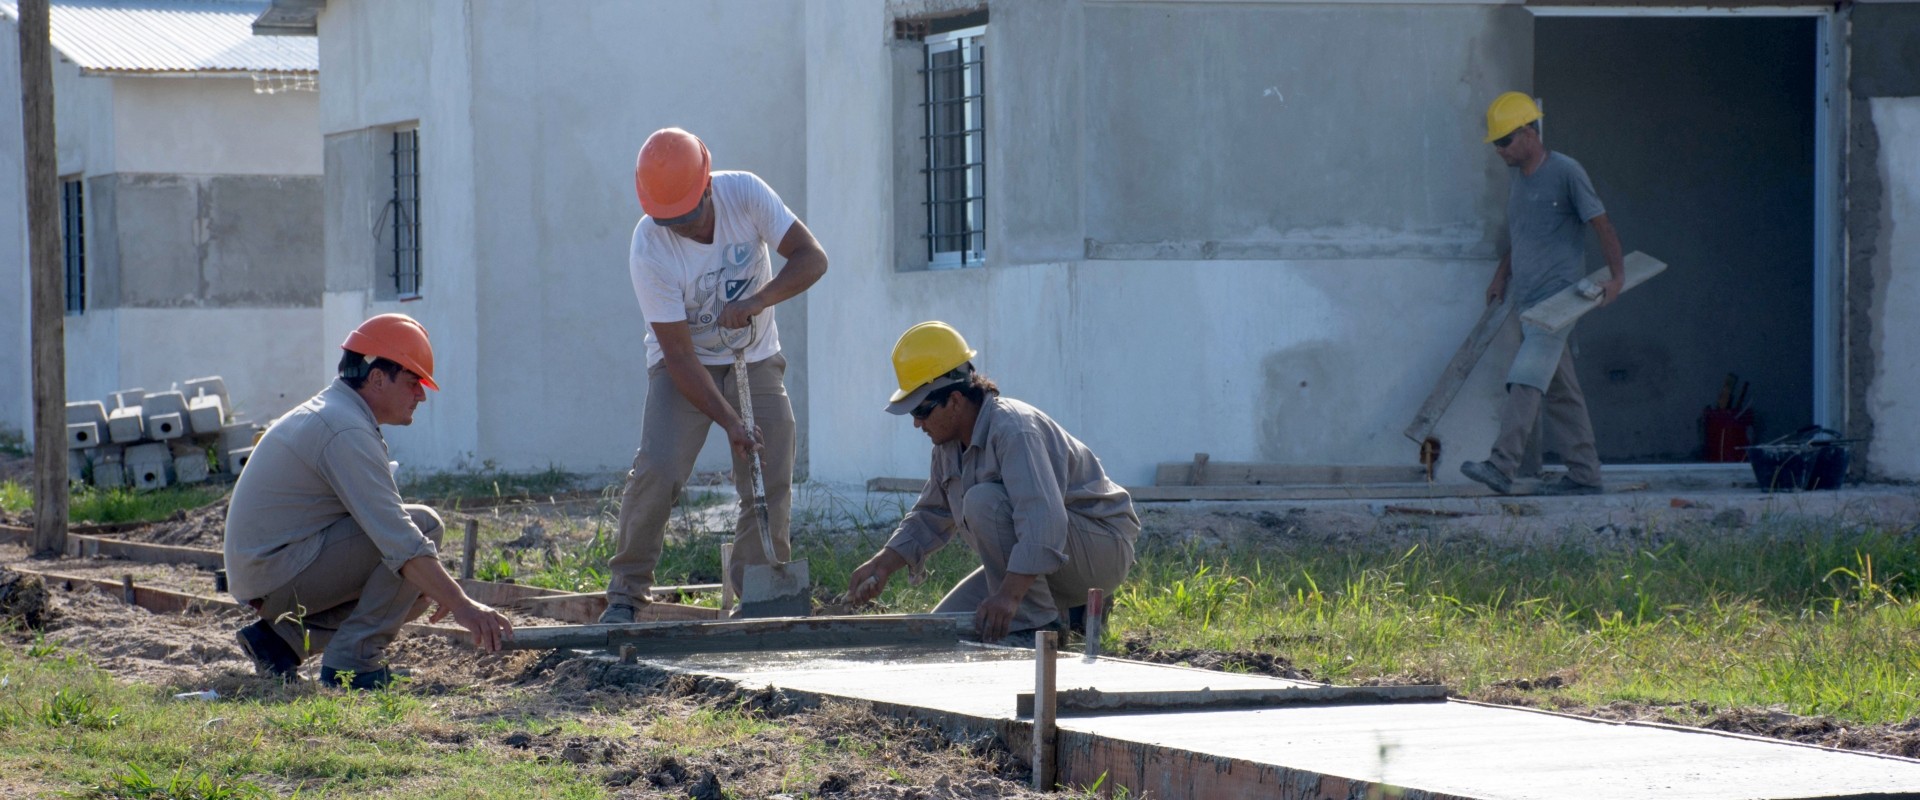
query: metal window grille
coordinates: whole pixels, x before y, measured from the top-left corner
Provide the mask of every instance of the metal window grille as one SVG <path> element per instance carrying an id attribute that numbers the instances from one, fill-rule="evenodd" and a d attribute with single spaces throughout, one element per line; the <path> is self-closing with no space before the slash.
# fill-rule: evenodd
<path id="1" fill-rule="evenodd" d="M 975 27 L 926 37 L 925 44 L 925 136 L 927 164 L 925 168 L 928 258 L 931 266 L 940 267 L 979 264 L 984 258 L 986 246 L 985 218 L 984 27 Z"/>
<path id="2" fill-rule="evenodd" d="M 396 130 L 393 135 L 392 161 L 394 181 L 391 208 L 394 271 L 392 275 L 398 297 L 401 301 L 421 298 L 421 271 L 420 250 L 418 129 Z"/>
<path id="3" fill-rule="evenodd" d="M 79 314 L 85 311 L 85 295 L 86 261 L 84 227 L 84 183 L 76 179 L 61 182 L 62 196 L 61 212 L 63 255 L 65 272 L 65 309 L 68 314 Z"/>

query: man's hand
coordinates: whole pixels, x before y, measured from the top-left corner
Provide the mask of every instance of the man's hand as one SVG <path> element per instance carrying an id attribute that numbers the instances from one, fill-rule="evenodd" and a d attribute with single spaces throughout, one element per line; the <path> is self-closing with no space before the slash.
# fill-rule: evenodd
<path id="1" fill-rule="evenodd" d="M 1603 290 L 1603 294 L 1600 303 L 1601 308 L 1608 305 L 1615 300 L 1624 289 L 1624 277 L 1612 278 L 1600 284 Z"/>
<path id="2" fill-rule="evenodd" d="M 892 573 L 908 565 L 907 561 L 893 550 L 884 548 L 856 569 L 849 578 L 847 601 L 851 606 L 863 604 L 879 596 L 886 586 Z"/>
<path id="3" fill-rule="evenodd" d="M 976 610 L 974 623 L 982 642 L 995 642 L 1006 637 L 1012 620 L 1020 605 L 1021 597 L 1009 595 L 1004 584 L 1002 590 L 994 594 L 981 603 Z"/>
<path id="4" fill-rule="evenodd" d="M 744 458 L 750 457 L 762 448 L 764 438 L 757 426 L 750 432 L 743 421 L 737 419 L 732 423 L 726 426 L 726 430 L 730 446 L 736 454 Z"/>
<path id="5" fill-rule="evenodd" d="M 756 295 L 731 301 L 724 306 L 717 322 L 721 327 L 731 329 L 745 328 L 751 324 L 752 318 L 767 308 Z"/>
<path id="6" fill-rule="evenodd" d="M 476 646 L 487 652 L 497 652 L 504 640 L 511 639 L 513 635 L 511 622 L 496 610 L 483 604 L 471 601 L 450 610 L 455 622 L 473 634 Z M 438 605 L 428 622 L 438 622 L 449 615 L 448 605 Z"/>

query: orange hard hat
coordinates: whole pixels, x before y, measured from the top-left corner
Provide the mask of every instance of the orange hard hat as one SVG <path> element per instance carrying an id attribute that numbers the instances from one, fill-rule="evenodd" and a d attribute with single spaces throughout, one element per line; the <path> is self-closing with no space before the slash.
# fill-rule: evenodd
<path id="1" fill-rule="evenodd" d="M 434 360 L 433 353 L 425 328 L 410 316 L 398 313 L 389 313 L 373 316 L 351 332 L 341 346 L 345 350 L 372 357 L 386 358 L 418 376 L 422 384 L 437 391 L 438 387 L 432 376 Z"/>
<path id="2" fill-rule="evenodd" d="M 664 128 L 651 134 L 638 153 L 635 170 L 635 183 L 638 199 L 645 213 L 655 219 L 670 219 L 688 214 L 698 206 L 710 182 L 710 155 L 704 143 L 696 136 L 680 128 Z"/>

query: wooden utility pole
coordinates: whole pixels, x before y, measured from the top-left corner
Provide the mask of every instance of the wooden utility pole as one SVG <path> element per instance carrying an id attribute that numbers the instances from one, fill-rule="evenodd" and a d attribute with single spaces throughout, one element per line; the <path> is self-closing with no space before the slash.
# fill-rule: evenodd
<path id="1" fill-rule="evenodd" d="M 19 5 L 20 52 L 31 290 L 32 364 L 35 470 L 34 493 L 35 533 L 34 549 L 37 555 L 58 555 L 65 550 L 69 507 L 65 422 L 64 323 L 65 276 L 62 267 L 57 205 L 58 197 L 49 0 L 20 0 Z"/>

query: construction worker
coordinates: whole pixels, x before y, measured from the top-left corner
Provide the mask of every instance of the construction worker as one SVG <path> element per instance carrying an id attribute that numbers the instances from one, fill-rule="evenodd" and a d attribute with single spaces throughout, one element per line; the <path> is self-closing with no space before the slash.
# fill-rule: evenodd
<path id="1" fill-rule="evenodd" d="M 958 533 L 979 556 L 983 565 L 954 586 L 933 611 L 974 613 L 976 630 L 984 641 L 1010 640 L 1030 645 L 1032 630 L 1080 627 L 1089 589 L 1098 587 L 1110 596 L 1133 565 L 1140 525 L 1127 491 L 1107 477 L 1097 456 L 1038 408 L 1000 395 L 996 384 L 973 367 L 974 352 L 954 328 L 937 321 L 914 325 L 898 339 L 891 355 L 898 386 L 885 410 L 908 416 L 933 442 L 929 479 L 919 498 L 883 547 L 851 574 L 847 599 L 860 604 L 880 594 L 892 574 L 905 567 L 923 575 L 925 560 Z"/>
<path id="2" fill-rule="evenodd" d="M 401 627 L 425 611 L 428 598 L 438 606 L 433 622 L 450 614 L 490 653 L 513 634 L 510 622 L 494 609 L 470 599 L 438 560 L 437 546 L 445 526 L 431 507 L 402 503 L 379 425 L 409 425 L 428 388 L 439 389 L 433 378 L 433 353 L 424 327 L 404 314 L 381 314 L 365 321 L 344 340 L 337 378 L 328 388 L 273 422 L 259 440 L 233 491 L 226 520 L 224 553 L 230 593 L 259 612 L 260 620 L 239 630 L 237 641 L 261 674 L 291 679 L 306 656 L 323 651 L 320 679 L 329 686 L 344 682 L 357 689 L 381 688 L 393 679 L 382 655 Z"/>
<path id="3" fill-rule="evenodd" d="M 1585 170 L 1573 158 L 1547 149 L 1541 139 L 1539 106 L 1525 93 L 1508 92 L 1495 99 L 1487 111 L 1487 141 L 1512 170 L 1507 211 L 1508 249 L 1485 292 L 1489 306 L 1510 297 L 1521 311 L 1580 281 L 1586 274 L 1585 243 L 1588 226 L 1597 234 L 1611 277 L 1601 284 L 1601 306 L 1611 303 L 1624 288 L 1624 267 L 1621 244 Z M 1539 485 L 1538 494 L 1599 494 L 1603 487 L 1591 422 L 1567 340 L 1571 327 L 1556 334 L 1521 325 L 1523 339 L 1506 376 L 1507 395 L 1500 411 L 1500 429 L 1488 460 L 1462 463 L 1461 473 L 1501 493 L 1508 493 L 1544 404 L 1545 430 L 1569 470 L 1559 479 Z"/>
<path id="4" fill-rule="evenodd" d="M 763 548 L 752 504 L 751 457 L 760 452 L 775 559 L 787 561 L 795 419 L 784 386 L 785 367 L 773 307 L 813 286 L 828 270 L 828 257 L 806 226 L 757 175 L 738 171 L 712 172 L 710 152 L 701 140 L 683 129 L 667 128 L 652 133 L 638 153 L 635 188 L 644 214 L 633 231 L 628 269 L 647 324 L 648 390 L 640 445 L 625 483 L 619 517 L 618 548 L 609 563 L 610 578 L 602 623 L 629 623 L 648 599 L 670 512 L 691 472 L 712 423 L 723 426 L 733 452 L 733 477 L 741 499 L 729 580 L 736 588 L 746 565 L 771 563 Z M 734 348 L 745 348 L 756 430 L 748 430 L 735 404 Z M 775 275 L 767 247 L 773 244 L 787 264 Z"/>

